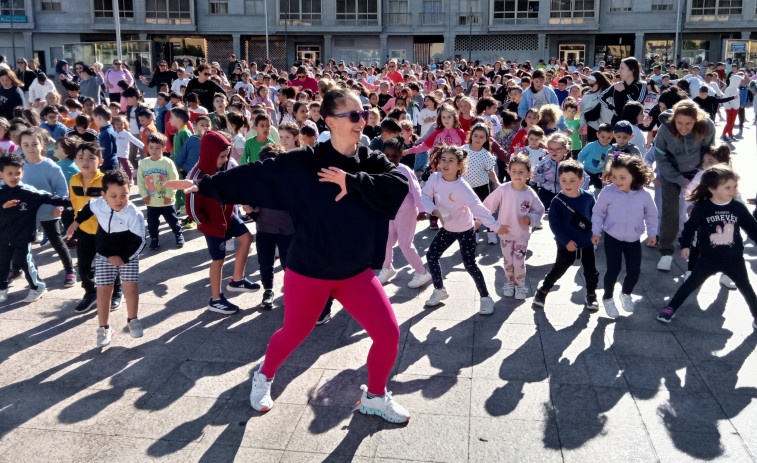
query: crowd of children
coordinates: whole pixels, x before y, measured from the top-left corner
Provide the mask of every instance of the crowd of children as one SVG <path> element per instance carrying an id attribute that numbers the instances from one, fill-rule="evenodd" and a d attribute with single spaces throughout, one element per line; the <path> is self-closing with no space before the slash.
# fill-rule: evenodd
<path id="1" fill-rule="evenodd" d="M 146 107 L 133 78 L 109 83 L 110 105 L 96 104 L 93 98 L 80 96 L 73 80 L 62 103 L 56 90 L 13 110 L 13 119 L 0 118 L 0 204 L 0 301 L 7 300 L 9 284 L 24 275 L 30 287 L 26 302 L 37 300 L 48 291 L 35 266 L 31 246 L 40 231 L 56 252 L 65 272 L 64 288 L 77 284 L 70 249 L 76 247 L 78 278 L 85 293 L 74 310 L 78 314 L 98 308 L 97 346 L 111 343 L 110 313 L 126 298 L 128 331 L 136 338 L 144 331 L 138 316 L 140 253 L 160 250 L 160 217 L 169 225 L 176 248 L 184 247 L 184 233 L 196 227 L 204 236 L 210 256 L 210 311 L 228 315 L 239 311 L 222 293 L 225 252 L 235 249 L 234 271 L 226 286 L 226 292 L 253 292 L 263 288 L 262 307 L 273 308 L 275 258 L 293 275 L 306 264 L 290 251 L 299 249 L 297 227 L 307 227 L 293 217 L 289 199 L 218 192 L 225 188 L 246 189 L 248 185 L 214 186 L 213 194 L 193 186 L 208 177 L 253 163 L 271 167 L 293 162 L 286 152 L 311 153 L 322 181 L 340 185 L 336 201 L 353 208 L 349 193 L 357 190 L 383 214 L 375 246 L 381 257 L 370 260 L 381 285 L 396 276 L 393 248 L 396 243 L 413 271 L 410 288 L 434 285 L 426 306 L 436 306 L 449 297 L 440 265 L 441 255 L 457 240 L 465 270 L 472 276 L 480 298 L 479 314 L 492 314 L 495 304 L 476 260 L 479 233 L 487 229 L 486 242 L 500 245 L 505 278 L 503 296 L 527 300 L 526 261 L 530 237 L 547 222 L 556 242 L 555 263 L 533 295 L 533 307 L 544 307 L 550 291 L 575 260 L 580 259 L 586 284 L 585 309 L 599 310 L 596 246 L 602 243 L 606 262 L 602 300 L 607 317 L 618 317 L 613 290 L 625 260 L 625 273 L 619 298 L 624 312 L 634 312 L 633 292 L 641 272 L 642 236 L 651 248 L 671 238 L 670 219 L 662 223 L 679 199 L 691 201 L 680 239 L 683 257 L 690 261 L 685 281 L 657 318 L 668 323 L 685 300 L 711 274 L 723 272 L 723 285 L 741 290 L 757 320 L 757 299 L 747 277 L 740 229 L 756 239 L 757 222 L 740 200 L 728 145 L 714 146 L 710 127 L 720 104 L 726 105 L 725 142 L 731 141 L 737 115 L 732 102 L 750 81 L 742 71 L 733 71 L 723 98 L 718 83 L 695 84 L 696 96 L 685 92 L 700 76 L 684 74 L 667 88 L 657 89 L 658 65 L 651 69 L 650 87 L 639 81 L 640 62 L 628 57 L 617 72 L 602 63 L 595 69 L 579 66 L 551 68 L 499 61 L 499 71 L 461 61 L 428 68 L 392 60 L 384 65 L 304 64 L 290 71 L 252 72 L 248 67 L 227 77 L 219 66 L 203 63 L 192 69 L 163 67 L 147 85 L 159 87 L 155 107 Z M 397 195 L 395 210 L 367 192 L 387 186 L 364 172 L 348 174 L 352 161 L 321 159 L 322 147 L 329 146 L 340 152 L 345 136 L 386 155 L 386 168 L 399 173 L 408 190 Z M 330 84 L 352 94 L 359 106 L 338 114 L 324 96 Z M 427 267 L 414 243 L 416 231 L 427 218 L 436 232 L 425 254 Z M 245 275 L 245 265 L 254 240 L 262 284 L 253 283 Z M 317 325 L 329 320 L 331 297 L 326 297 Z M 668 242 L 657 269 L 670 270 Z M 129 200 L 134 183 L 144 209 Z M 224 198 L 251 198 L 252 204 L 224 202 Z M 255 239 L 244 223 L 256 221 Z M 350 159 L 365 164 L 359 148 Z M 368 389 L 365 401 L 377 397 Z"/>

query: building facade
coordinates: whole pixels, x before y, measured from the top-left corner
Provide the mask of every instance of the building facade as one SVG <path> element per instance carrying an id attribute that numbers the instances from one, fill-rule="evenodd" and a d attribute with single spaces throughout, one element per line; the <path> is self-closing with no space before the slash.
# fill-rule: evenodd
<path id="1" fill-rule="evenodd" d="M 395 58 L 426 63 L 434 59 L 464 58 L 491 62 L 500 57 L 521 61 L 554 57 L 594 64 L 600 60 L 615 61 L 631 55 L 650 60 L 656 53 L 673 60 L 677 20 L 681 26 L 681 58 L 690 62 L 722 60 L 726 40 L 745 41 L 757 38 L 757 0 L 327 0 L 118 0 L 121 33 L 127 59 L 149 67 L 158 59 L 173 59 L 189 56 L 204 56 L 225 64 L 233 51 L 239 58 L 262 63 L 268 56 L 279 67 L 302 58 L 343 60 L 357 62 Z M 0 54 L 13 57 L 15 39 L 15 56 L 36 57 L 50 73 L 54 58 L 93 60 L 97 57 L 107 64 L 115 52 L 115 29 L 113 0 L 0 0 Z M 737 45 L 735 58 L 740 60 L 742 45 Z M 749 58 L 749 42 L 743 57 Z"/>

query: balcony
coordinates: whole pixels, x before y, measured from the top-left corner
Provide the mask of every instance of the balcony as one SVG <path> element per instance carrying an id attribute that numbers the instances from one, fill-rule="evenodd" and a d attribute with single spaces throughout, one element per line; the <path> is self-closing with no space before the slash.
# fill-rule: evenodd
<path id="1" fill-rule="evenodd" d="M 420 13 L 420 25 L 444 25 L 446 22 L 446 17 L 445 13 L 438 12 L 440 13 Z"/>
<path id="2" fill-rule="evenodd" d="M 321 13 L 291 13 L 281 12 L 279 16 L 279 25 L 291 27 L 303 26 L 320 25 L 322 24 Z"/>
<path id="3" fill-rule="evenodd" d="M 458 18 L 458 25 L 462 26 L 481 25 L 482 23 L 482 12 L 472 12 L 464 15 L 460 14 Z"/>
<path id="4" fill-rule="evenodd" d="M 408 26 L 412 25 L 412 13 L 384 13 L 385 21 L 386 26 Z"/>
<path id="5" fill-rule="evenodd" d="M 358 14 L 352 13 L 339 13 L 337 12 L 335 20 L 335 25 L 352 26 L 378 26 L 380 25 L 378 13 L 362 13 Z"/>

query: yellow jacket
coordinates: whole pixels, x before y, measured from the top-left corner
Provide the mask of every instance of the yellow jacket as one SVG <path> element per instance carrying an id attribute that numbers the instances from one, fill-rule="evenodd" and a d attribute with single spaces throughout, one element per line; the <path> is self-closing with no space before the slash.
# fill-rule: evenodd
<path id="1" fill-rule="evenodd" d="M 82 173 L 77 173 L 70 178 L 69 194 L 73 209 L 77 213 L 88 203 L 90 199 L 101 197 L 103 173 L 98 170 L 94 177 L 86 187 L 82 183 Z M 79 229 L 83 232 L 90 234 L 95 234 L 98 227 L 97 219 L 93 216 L 80 225 Z"/>

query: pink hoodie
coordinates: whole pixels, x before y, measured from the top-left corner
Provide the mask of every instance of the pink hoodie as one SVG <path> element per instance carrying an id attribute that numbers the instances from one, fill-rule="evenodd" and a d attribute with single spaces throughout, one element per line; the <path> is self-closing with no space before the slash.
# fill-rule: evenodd
<path id="1" fill-rule="evenodd" d="M 486 208 L 493 213 L 498 210 L 497 222 L 509 228 L 510 233 L 499 236 L 503 239 L 509 241 L 528 241 L 531 235 L 530 231 L 531 227 L 541 225 L 541 218 L 546 210 L 533 189 L 528 187 L 523 192 L 513 188 L 509 181 L 501 186 L 487 196 L 483 203 Z M 521 226 L 518 219 L 525 216 L 531 218 L 531 226 Z"/>
<path id="2" fill-rule="evenodd" d="M 454 129 L 437 129 L 428 136 L 421 144 L 414 146 L 408 150 L 408 154 L 421 153 L 427 151 L 443 142 L 449 145 L 462 146 L 466 143 L 465 136 L 465 132 L 460 128 Z"/>
<path id="3" fill-rule="evenodd" d="M 405 198 L 397 213 L 406 211 L 410 209 L 414 209 L 416 215 L 424 210 L 421 201 L 421 190 L 417 179 L 413 171 L 407 166 L 403 164 L 398 164 L 397 169 L 407 178 L 409 185 L 409 192 Z"/>

